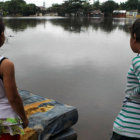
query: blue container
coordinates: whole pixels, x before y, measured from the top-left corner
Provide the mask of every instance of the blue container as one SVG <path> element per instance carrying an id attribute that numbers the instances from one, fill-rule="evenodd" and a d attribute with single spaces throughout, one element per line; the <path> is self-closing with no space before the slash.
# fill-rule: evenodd
<path id="1" fill-rule="evenodd" d="M 28 128 L 25 129 L 25 135 L 20 139 L 24 140 L 25 136 L 27 140 L 46 140 L 51 138 L 49 137 L 52 137 L 60 133 L 74 125 L 78 120 L 78 112 L 76 108 L 71 106 L 65 105 L 54 100 L 50 100 L 46 98 L 36 95 L 24 90 L 19 90 L 19 93 L 23 101 L 24 106 L 29 120 L 29 123 Z M 68 135 L 63 134 L 63 137 L 69 137 L 72 132 L 74 137 L 75 132 L 71 130 L 69 130 L 69 135 Z M 68 134 L 68 130 L 67 133 Z"/>

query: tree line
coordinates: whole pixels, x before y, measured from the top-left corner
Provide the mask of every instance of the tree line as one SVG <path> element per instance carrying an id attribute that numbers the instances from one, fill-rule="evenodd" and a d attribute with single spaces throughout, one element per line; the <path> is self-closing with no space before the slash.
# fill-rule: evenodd
<path id="1" fill-rule="evenodd" d="M 87 3 L 89 2 L 84 2 L 80 0 L 65 0 L 65 2 L 61 4 L 54 4 L 50 7 L 48 8 L 46 12 L 56 12 L 61 16 L 65 16 L 65 14 L 68 14 L 73 13 L 76 15 L 83 13 L 83 15 L 87 16 L 90 12 L 94 10 L 98 10 L 102 11 L 105 15 L 105 16 L 109 16 L 112 15 L 113 10 L 136 10 L 140 11 L 140 0 L 127 0 L 126 2 L 118 3 L 112 0 L 108 0 L 102 3 L 98 0 L 93 4 Z M 38 12 L 41 12 L 39 8 L 34 4 L 28 4 L 23 0 L 9 0 L 11 1 L 1 2 L 0 3 L 0 13 L 4 15 L 5 16 L 20 15 L 25 16 L 34 15 Z M 45 12 L 44 10 L 43 12 Z"/>
<path id="2" fill-rule="evenodd" d="M 35 4 L 25 4 L 27 3 L 23 0 L 10 0 L 12 1 L 0 2 L 0 13 L 4 15 L 5 16 L 10 15 L 8 16 L 12 15 L 10 16 L 15 15 L 20 15 L 27 16 L 36 14 L 37 10 L 38 12 L 39 10 Z"/>
<path id="3" fill-rule="evenodd" d="M 80 12 L 84 12 L 83 13 L 86 17 L 90 12 L 94 10 L 98 10 L 102 11 L 105 15 L 106 16 L 112 15 L 113 10 L 136 10 L 140 11 L 140 1 L 138 0 L 128 0 L 125 2 L 118 3 L 112 0 L 108 0 L 102 3 L 101 4 L 99 0 L 98 0 L 93 4 L 91 4 L 87 2 L 81 2 L 81 0 L 68 0 L 63 3 L 61 4 L 53 4 L 52 7 L 48 8 L 47 12 L 57 12 L 59 15 L 64 16 L 66 12 L 67 14 L 71 13 L 75 13 L 76 14 Z"/>

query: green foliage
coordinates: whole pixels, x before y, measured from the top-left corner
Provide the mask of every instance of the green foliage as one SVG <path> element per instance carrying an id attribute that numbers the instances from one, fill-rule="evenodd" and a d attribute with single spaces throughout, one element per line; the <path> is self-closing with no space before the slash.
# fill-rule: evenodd
<path id="1" fill-rule="evenodd" d="M 37 9 L 35 4 L 25 4 L 27 3 L 23 0 L 10 0 L 12 1 L 0 2 L 0 11 L 2 11 L 4 16 L 9 15 L 21 15 L 25 16 L 34 15 L 36 13 Z"/>
<path id="2" fill-rule="evenodd" d="M 121 10 L 127 9 L 127 4 L 123 2 L 124 3 L 120 3 L 119 8 Z"/>
<path id="3" fill-rule="evenodd" d="M 103 10 L 101 11 L 105 12 L 106 15 L 112 14 L 112 13 L 114 9 L 118 9 L 119 7 L 119 5 L 115 2 L 113 0 L 109 0 L 101 4 L 99 1 L 97 1 L 92 5 L 91 5 L 85 1 L 79 0 L 68 0 L 66 1 L 62 4 L 58 6 L 59 5 L 54 5 L 50 8 L 52 12 L 58 12 L 58 14 L 63 15 L 66 13 L 69 14 L 74 13 L 76 15 L 81 12 L 86 16 L 91 12 L 89 11 L 98 10 Z"/>
<path id="4" fill-rule="evenodd" d="M 68 0 L 66 1 L 62 4 L 61 5 L 55 4 L 51 6 L 53 7 L 51 7 L 46 11 L 51 12 L 56 12 L 60 15 L 62 16 L 66 14 L 65 13 L 69 14 L 73 13 L 73 14 L 77 15 L 81 12 L 84 12 L 82 13 L 87 14 L 92 8 L 92 6 L 88 3 L 86 1 L 76 0 Z"/>
<path id="5" fill-rule="evenodd" d="M 93 4 L 93 9 L 95 10 L 99 10 L 101 7 L 100 3 L 101 2 L 97 1 Z"/>
<path id="6" fill-rule="evenodd" d="M 81 11 L 85 14 L 83 15 L 88 15 L 89 12 L 95 10 L 100 10 L 106 15 L 104 16 L 108 16 L 112 15 L 113 10 L 119 10 L 117 9 L 124 10 L 139 10 L 140 12 L 140 0 L 128 0 L 125 2 L 123 2 L 119 4 L 112 0 L 106 0 L 106 1 L 102 3 L 101 4 L 99 0 L 95 1 L 96 2 L 92 5 L 91 5 L 85 1 L 86 2 L 82 2 L 85 0 L 65 0 L 65 2 L 63 4 L 59 5 L 54 5 L 47 10 L 53 12 L 58 12 L 59 15 L 64 15 L 65 13 L 69 14 L 71 13 L 75 13 L 75 14 L 79 12 L 80 11 Z"/>
<path id="7" fill-rule="evenodd" d="M 140 0 L 127 0 L 126 2 L 122 3 L 120 3 L 119 7 L 121 8 L 119 9 L 126 10 L 136 10 L 140 11 Z"/>
<path id="8" fill-rule="evenodd" d="M 51 8 L 52 11 L 55 12 L 59 12 L 60 6 L 59 4 L 53 4 Z"/>
<path id="9" fill-rule="evenodd" d="M 115 2 L 111 0 L 109 0 L 105 2 L 101 5 L 101 11 L 105 13 L 104 14 L 108 16 L 112 14 L 113 10 L 120 8 L 119 7 L 119 5 Z"/>
<path id="10" fill-rule="evenodd" d="M 86 16 L 90 13 L 90 11 L 96 10 L 100 10 L 106 15 L 104 16 L 112 15 L 113 10 L 121 9 L 122 10 L 136 10 L 140 11 L 140 0 L 128 0 L 125 2 L 119 4 L 112 0 L 107 0 L 101 4 L 99 0 L 98 0 L 92 5 L 91 5 L 84 0 L 65 0 L 64 3 L 60 4 L 53 4 L 52 7 L 48 8 L 47 11 L 48 12 L 57 12 L 59 15 L 64 16 L 67 12 L 67 14 L 71 14 L 72 13 L 78 16 L 81 13 Z M 40 10 L 33 4 L 25 4 L 27 3 L 23 0 L 9 0 L 11 1 L 0 2 L 0 13 L 3 13 L 3 15 L 21 15 L 26 16 L 33 15 L 39 11 L 40 13 Z"/>
<path id="11" fill-rule="evenodd" d="M 35 5 L 33 4 L 28 4 L 26 7 L 25 13 L 26 11 L 25 15 L 27 16 L 30 15 L 34 15 L 37 11 L 37 9 Z"/>
<path id="12" fill-rule="evenodd" d="M 88 3 L 84 3 L 82 6 L 83 12 L 84 10 L 84 15 L 88 15 L 89 12 L 92 11 L 92 6 Z"/>
<path id="13" fill-rule="evenodd" d="M 138 0 L 128 0 L 126 3 L 127 8 L 126 6 L 127 10 L 134 10 L 138 8 Z"/>

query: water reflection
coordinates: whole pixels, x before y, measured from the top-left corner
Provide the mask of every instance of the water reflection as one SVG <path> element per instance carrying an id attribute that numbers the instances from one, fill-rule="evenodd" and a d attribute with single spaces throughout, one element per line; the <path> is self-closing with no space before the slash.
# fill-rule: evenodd
<path id="1" fill-rule="evenodd" d="M 125 32 L 129 32 L 129 28 L 128 27 L 132 24 L 134 20 L 130 19 L 116 19 L 108 18 L 102 19 L 86 18 L 69 18 L 71 19 L 59 20 L 51 20 L 50 22 L 55 25 L 63 27 L 66 31 L 74 32 L 78 33 L 82 32 L 86 32 L 90 27 L 94 30 L 99 30 L 99 29 L 105 32 L 109 33 L 116 29 L 116 28 L 120 28 L 119 29 L 124 31 Z"/>
<path id="2" fill-rule="evenodd" d="M 115 27 L 115 25 L 119 27 L 118 28 L 121 30 L 123 30 L 123 31 L 128 33 L 129 32 L 129 28 L 133 23 L 135 20 L 136 19 L 127 19 L 123 18 L 125 19 L 121 19 L 117 18 L 119 19 L 115 18 L 117 19 L 113 19 L 112 23 Z"/>
<path id="3" fill-rule="evenodd" d="M 28 28 L 34 28 L 39 24 L 46 24 L 46 20 L 44 19 L 38 20 L 40 19 L 25 19 L 15 18 L 11 18 L 9 19 L 5 19 L 4 22 L 8 28 L 12 29 L 14 32 L 23 31 L 27 29 Z"/>
<path id="4" fill-rule="evenodd" d="M 12 29 L 12 30 L 16 32 L 21 31 L 23 31 L 27 29 L 28 28 L 34 28 L 38 25 L 40 24 L 44 24 L 44 29 L 48 21 L 52 24 L 56 26 L 61 26 L 65 31 L 77 33 L 86 32 L 92 28 L 92 30 L 101 30 L 105 32 L 110 33 L 117 28 L 120 30 L 122 30 L 127 33 L 129 32 L 129 28 L 128 27 L 133 23 L 135 19 L 117 19 L 107 18 L 103 19 L 85 18 L 50 18 L 52 19 L 45 17 L 47 18 L 31 18 L 33 19 L 27 18 L 13 18 L 5 19 L 5 23 L 7 27 Z"/>

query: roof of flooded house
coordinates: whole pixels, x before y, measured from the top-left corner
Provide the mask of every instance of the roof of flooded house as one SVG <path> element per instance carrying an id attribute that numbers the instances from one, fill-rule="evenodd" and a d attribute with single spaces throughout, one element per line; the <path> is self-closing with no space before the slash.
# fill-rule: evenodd
<path id="1" fill-rule="evenodd" d="M 126 13 L 126 10 L 114 10 L 113 13 Z"/>
<path id="2" fill-rule="evenodd" d="M 138 10 L 128 10 L 130 11 L 126 11 L 129 12 L 138 12 Z"/>
<path id="3" fill-rule="evenodd" d="M 91 13 L 96 14 L 103 13 L 99 10 L 93 10 L 95 11 L 91 11 Z"/>

